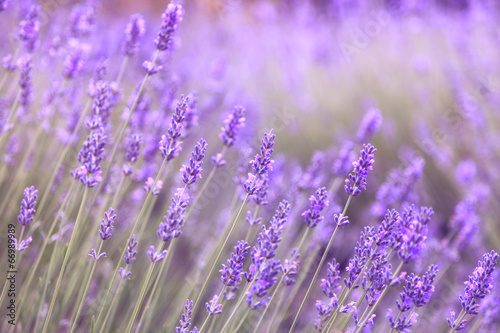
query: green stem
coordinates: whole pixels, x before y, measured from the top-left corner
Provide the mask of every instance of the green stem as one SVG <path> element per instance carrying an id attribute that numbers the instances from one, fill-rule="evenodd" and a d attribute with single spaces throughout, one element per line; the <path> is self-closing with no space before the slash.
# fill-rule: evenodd
<path id="1" fill-rule="evenodd" d="M 104 321 L 101 328 L 100 333 L 104 332 L 106 325 L 111 313 L 111 311 L 114 307 L 115 303 L 117 299 L 117 295 L 119 294 L 121 284 L 122 284 L 123 279 L 120 279 L 118 286 L 114 295 L 111 303 L 109 307 L 108 306 L 108 310 L 104 319 Z"/>
<path id="2" fill-rule="evenodd" d="M 84 291 L 79 303 L 78 309 L 71 328 L 70 333 L 72 333 L 76 327 L 78 320 L 84 301 L 87 294 L 90 283 L 97 263 L 97 259 L 93 258 L 94 260 L 93 259 L 91 270 L 86 283 Z M 101 238 L 97 253 L 97 257 L 98 256 L 100 255 L 103 243 L 103 241 Z"/>
<path id="3" fill-rule="evenodd" d="M 226 286 L 224 285 L 220 292 L 218 296 L 217 301 L 217 302 L 221 301 L 220 302 L 219 304 L 223 304 L 224 298 L 222 298 L 223 296 L 224 291 L 226 290 Z M 208 321 L 211 316 L 210 312 L 199 330 L 199 333 L 201 333 L 206 325 Z M 215 317 L 214 320 L 215 322 Z"/>
<path id="4" fill-rule="evenodd" d="M 57 298 L 61 281 L 64 273 L 65 268 L 74 245 L 76 234 L 76 232 L 72 232 L 67 251 L 64 257 L 63 263 L 61 267 L 57 281 L 55 287 L 53 296 L 45 320 L 42 332 L 43 333 L 47 332 L 55 302 Z M 88 193 L 88 189 L 89 188 L 85 187 L 84 193 L 73 230 L 74 231 L 78 229 L 80 223 Z"/>
<path id="5" fill-rule="evenodd" d="M 330 249 L 333 243 L 336 234 L 340 226 L 337 225 L 332 235 L 326 248 L 323 253 L 322 257 L 311 282 L 308 288 L 297 313 L 295 317 L 291 327 L 288 333 L 292 333 L 298 321 L 298 319 L 304 307 L 306 301 L 318 276 L 323 264 Z M 351 198 L 352 200 L 352 195 L 349 196 L 342 212 L 339 217 L 339 220 L 344 216 L 350 204 Z"/>

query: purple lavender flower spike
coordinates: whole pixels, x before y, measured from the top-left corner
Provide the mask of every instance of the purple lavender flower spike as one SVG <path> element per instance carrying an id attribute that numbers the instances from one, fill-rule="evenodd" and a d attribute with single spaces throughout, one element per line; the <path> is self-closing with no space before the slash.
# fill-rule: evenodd
<path id="1" fill-rule="evenodd" d="M 137 243 L 135 235 L 133 235 L 128 242 L 128 244 L 126 252 L 124 258 L 125 263 L 128 265 L 134 262 L 136 258 L 137 253 L 135 250 L 136 245 L 137 247 Z"/>
<path id="2" fill-rule="evenodd" d="M 181 95 L 180 100 L 177 104 L 176 110 L 172 116 L 171 122 L 171 126 L 167 132 L 167 134 L 162 136 L 162 140 L 160 142 L 160 150 L 163 158 L 165 158 L 169 161 L 178 155 L 181 149 L 182 142 L 177 140 L 181 137 L 181 133 L 183 128 L 183 123 L 188 105 L 188 98 Z"/>
<path id="3" fill-rule="evenodd" d="M 156 263 L 162 261 L 167 253 L 167 250 L 163 250 L 162 252 L 158 253 L 155 252 L 155 248 L 152 244 L 147 252 L 147 254 L 148 256 L 152 262 L 152 263 Z"/>
<path id="4" fill-rule="evenodd" d="M 204 139 L 200 139 L 198 143 L 191 154 L 191 159 L 190 157 L 189 165 L 183 165 L 181 169 L 184 184 L 189 185 L 196 183 L 197 178 L 201 178 L 201 173 L 202 169 L 203 159 L 205 155 L 207 147 L 207 143 Z"/>
<path id="5" fill-rule="evenodd" d="M 0 12 L 6 9 L 7 9 L 7 8 L 9 4 L 10 0 L 0 0 Z"/>
<path id="6" fill-rule="evenodd" d="M 184 309 L 179 322 L 180 326 L 176 326 L 176 333 L 190 333 L 189 328 L 191 324 L 192 311 L 193 307 L 193 301 L 188 300 L 187 298 L 185 306 L 184 304 Z"/>
<path id="7" fill-rule="evenodd" d="M 104 257 L 105 257 L 106 253 L 104 252 L 103 252 L 99 254 L 96 253 L 95 249 L 92 249 L 90 254 L 88 255 L 91 257 L 95 260 L 97 261 Z"/>
<path id="8" fill-rule="evenodd" d="M 179 188 L 176 193 L 169 208 L 163 218 L 163 222 L 159 223 L 159 228 L 157 232 L 158 237 L 163 241 L 166 242 L 174 238 L 178 238 L 182 234 L 182 230 L 184 226 L 186 209 L 189 199 L 189 195 L 185 193 L 183 188 Z"/>
<path id="9" fill-rule="evenodd" d="M 260 154 L 256 154 L 254 158 L 250 163 L 252 165 L 252 169 L 253 173 L 249 173 L 246 181 L 243 185 L 246 192 L 250 195 L 255 194 L 264 183 L 264 175 L 270 170 L 272 170 L 272 165 L 274 161 L 270 159 L 270 157 L 273 151 L 274 141 L 276 137 L 271 129 L 269 133 L 265 133 L 264 137 L 261 141 Z"/>
<path id="10" fill-rule="evenodd" d="M 297 271 L 300 261 L 297 259 L 301 258 L 299 253 L 297 253 L 298 248 L 294 248 L 291 252 L 290 255 L 290 259 L 286 259 L 281 267 L 284 276 L 283 283 L 284 286 L 290 286 L 294 284 L 295 284 L 296 280 L 293 278 L 297 275 Z"/>
<path id="11" fill-rule="evenodd" d="M 144 61 L 142 67 L 143 65 L 143 69 L 146 71 L 147 75 L 151 76 L 157 73 L 162 70 L 163 66 L 161 65 L 156 64 L 150 61 Z"/>
<path id="12" fill-rule="evenodd" d="M 25 19 L 20 22 L 20 26 L 19 37 L 23 44 L 24 49 L 29 53 L 33 53 L 36 47 L 40 25 L 38 17 L 39 16 L 40 8 L 38 5 L 32 5 Z"/>
<path id="13" fill-rule="evenodd" d="M 352 163 L 353 169 L 349 177 L 345 181 L 345 189 L 348 195 L 357 196 L 361 193 L 362 189 L 366 189 L 366 179 L 368 174 L 368 170 L 372 170 L 372 166 L 374 162 L 373 155 L 378 150 L 371 145 L 372 144 L 363 145 L 363 148 L 360 153 L 360 157 L 357 161 Z"/>
<path id="14" fill-rule="evenodd" d="M 97 12 L 97 2 L 90 2 L 85 5 L 75 5 L 72 10 L 70 16 L 70 33 L 72 37 L 77 38 L 83 37 L 89 35 L 93 29 L 95 24 L 95 19 Z"/>
<path id="15" fill-rule="evenodd" d="M 173 42 L 174 35 L 178 28 L 180 22 L 182 21 L 184 13 L 183 8 L 181 4 L 169 3 L 165 11 L 162 15 L 162 25 L 160 30 L 157 36 L 154 41 L 154 43 L 158 50 L 163 51 L 168 51 L 172 49 L 174 41 Z"/>
<path id="16" fill-rule="evenodd" d="M 158 195 L 163 185 L 163 181 L 159 180 L 154 184 L 154 180 L 152 177 L 148 177 L 143 188 L 147 193 L 151 191 L 153 195 Z M 153 186 L 153 184 L 154 185 L 154 189 Z"/>
<path id="17" fill-rule="evenodd" d="M 225 146 L 229 147 L 233 146 L 238 138 L 238 134 L 240 130 L 240 128 L 245 126 L 245 116 L 244 118 L 245 109 L 240 105 L 234 106 L 232 111 L 229 115 L 224 121 L 224 125 L 221 129 L 219 136 Z"/>
<path id="18" fill-rule="evenodd" d="M 78 44 L 78 42 L 74 42 L 71 46 L 70 50 L 64 61 L 64 65 L 63 74 L 67 79 L 72 79 L 76 77 L 82 70 L 84 66 L 85 60 L 84 62 L 85 53 L 81 45 Z"/>
<path id="19" fill-rule="evenodd" d="M 352 167 L 352 163 L 353 163 L 356 157 L 354 151 L 353 152 L 354 144 L 350 141 L 345 141 L 339 152 L 338 157 L 333 164 L 333 171 L 336 176 L 340 176 L 342 177 L 350 171 Z"/>
<path id="20" fill-rule="evenodd" d="M 247 242 L 239 241 L 235 247 L 230 259 L 227 260 L 227 266 L 223 264 L 223 267 L 220 271 L 222 275 L 221 278 L 223 284 L 231 288 L 232 292 L 233 291 L 237 290 L 241 279 L 243 264 L 245 260 L 247 254 L 250 247 Z"/>
<path id="21" fill-rule="evenodd" d="M 222 313 L 222 309 L 223 305 L 221 304 L 217 304 L 218 300 L 218 295 L 214 295 L 214 296 L 211 301 L 210 301 L 205 304 L 206 308 L 209 313 L 209 315 L 213 316 L 218 315 Z"/>
<path id="22" fill-rule="evenodd" d="M 358 279 L 358 277 L 366 263 L 370 259 L 374 253 L 372 246 L 374 241 L 375 231 L 374 227 L 365 227 L 360 236 L 360 240 L 356 244 L 354 251 L 354 257 L 349 260 L 349 264 L 346 269 L 349 273 L 348 278 L 345 278 L 344 281 L 345 285 L 349 288 L 357 288 L 361 279 Z"/>
<path id="23" fill-rule="evenodd" d="M 104 81 L 99 81 L 95 83 L 95 87 L 94 102 L 92 108 L 94 115 L 100 117 L 102 121 L 103 125 L 106 125 L 111 115 L 111 105 L 109 101 L 110 97 L 110 90 L 108 82 Z"/>
<path id="24" fill-rule="evenodd" d="M 317 189 L 316 193 L 310 197 L 311 207 L 307 210 L 303 212 L 302 216 L 304 216 L 306 223 L 309 228 L 313 228 L 317 226 L 324 218 L 321 214 L 324 208 L 329 205 L 328 197 L 328 193 L 325 187 Z"/>
<path id="25" fill-rule="evenodd" d="M 386 287 L 392 283 L 392 274 L 391 270 L 392 266 L 388 264 L 387 257 L 385 251 L 380 252 L 373 255 L 374 258 L 371 263 L 370 267 L 363 278 L 362 286 L 366 290 L 366 294 L 365 299 L 367 302 L 368 306 L 374 306 L 380 297 Z"/>
<path id="26" fill-rule="evenodd" d="M 186 132 L 190 130 L 193 127 L 198 126 L 198 122 L 199 118 L 197 114 L 198 95 L 197 91 L 192 91 L 188 96 L 189 101 L 188 106 L 185 117 L 184 124 L 184 128 Z M 188 133 L 184 133 L 184 137 L 186 137 Z"/>
<path id="27" fill-rule="evenodd" d="M 399 256 L 404 263 L 408 263 L 416 259 L 420 251 L 425 245 L 424 243 L 427 238 L 428 231 L 428 227 L 427 225 L 434 213 L 431 207 L 421 207 L 419 212 L 413 204 L 404 211 L 398 231 L 395 235 L 393 246 L 396 249 Z"/>
<path id="28" fill-rule="evenodd" d="M 78 156 L 78 161 L 83 165 L 70 173 L 82 182 L 86 187 L 91 188 L 95 186 L 102 181 L 100 164 L 104 150 L 106 136 L 102 127 L 99 127 L 88 136 L 82 147 Z"/>
<path id="29" fill-rule="evenodd" d="M 110 238 L 111 237 L 111 233 L 114 227 L 113 225 L 115 218 L 116 220 L 116 215 L 113 208 L 109 208 L 108 212 L 104 212 L 104 219 L 102 219 L 102 221 L 100 225 L 100 229 L 98 233 L 102 240 L 106 240 Z"/>
<path id="30" fill-rule="evenodd" d="M 18 221 L 24 226 L 28 226 L 33 220 L 36 211 L 35 209 L 38 191 L 34 186 L 30 186 L 32 187 L 27 187 L 24 191 L 23 198 L 21 203 L 20 214 L 18 217 Z"/>
<path id="31" fill-rule="evenodd" d="M 129 22 L 126 27 L 125 32 L 126 37 L 123 43 L 122 47 L 122 51 L 126 56 L 133 57 L 137 53 L 138 47 L 139 42 L 145 32 L 145 21 L 141 14 L 135 14 L 130 17 Z"/>
<path id="32" fill-rule="evenodd" d="M 357 142 L 362 143 L 370 141 L 373 136 L 380 126 L 383 118 L 378 109 L 371 107 L 366 113 L 361 123 L 357 133 Z"/>
<path id="33" fill-rule="evenodd" d="M 18 62 L 18 66 L 20 70 L 20 74 L 19 85 L 21 91 L 20 96 L 19 102 L 24 111 L 28 110 L 31 104 L 32 100 L 32 88 L 33 84 L 32 79 L 32 68 L 33 70 L 32 61 L 32 56 L 27 54 L 20 58 Z"/>
<path id="34" fill-rule="evenodd" d="M 394 246 L 394 241 L 395 233 L 399 227 L 401 220 L 399 213 L 395 210 L 387 210 L 384 219 L 381 224 L 378 228 L 377 233 L 375 236 L 375 245 L 380 246 Z"/>
<path id="35" fill-rule="evenodd" d="M 217 153 L 216 155 L 211 157 L 212 162 L 214 163 L 217 168 L 222 167 L 227 163 L 223 158 L 223 155 L 221 153 Z"/>
<path id="36" fill-rule="evenodd" d="M 329 298 L 335 297 L 337 292 L 341 290 L 340 279 L 341 279 L 340 274 L 339 265 L 334 258 L 331 263 L 328 263 L 327 268 L 327 277 L 322 279 L 320 285 L 322 288 L 324 294 Z"/>
<path id="37" fill-rule="evenodd" d="M 127 163 L 123 165 L 122 169 L 123 175 L 127 176 L 131 175 L 133 170 L 133 164 L 137 161 L 139 157 L 139 153 L 143 142 L 141 134 L 134 134 L 130 137 L 129 141 L 126 154 L 125 155 L 125 159 Z"/>
<path id="38" fill-rule="evenodd" d="M 250 224 L 251 225 L 256 225 L 261 223 L 262 219 L 261 217 L 254 219 L 253 218 L 251 211 L 247 211 L 247 213 L 246 222 Z"/>
<path id="39" fill-rule="evenodd" d="M 282 269 L 280 262 L 273 259 L 268 261 L 260 271 L 259 278 L 246 293 L 247 298 L 246 302 L 250 309 L 254 310 L 259 308 L 262 306 L 267 306 L 267 303 L 270 299 L 270 297 L 265 297 L 269 294 L 269 290 L 277 281 L 277 276 Z M 254 296 L 261 299 L 260 301 L 254 302 L 253 298 Z"/>

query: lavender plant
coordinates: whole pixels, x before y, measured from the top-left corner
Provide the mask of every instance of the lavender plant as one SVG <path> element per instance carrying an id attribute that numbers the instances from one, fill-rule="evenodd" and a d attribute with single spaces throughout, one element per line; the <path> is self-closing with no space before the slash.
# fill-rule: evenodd
<path id="1" fill-rule="evenodd" d="M 162 8 L 152 2 L 129 3 L 92 0 L 55 6 L 47 1 L 0 1 L 0 208 L 2 219 L 0 255 L 5 278 L 0 299 L 3 311 L 0 332 L 175 332 L 179 333 L 242 332 L 421 332 L 498 332 L 499 273 L 495 271 L 500 245 L 497 202 L 499 198 L 499 103 L 498 36 L 500 8 L 492 1 L 270 1 L 172 1 Z"/>

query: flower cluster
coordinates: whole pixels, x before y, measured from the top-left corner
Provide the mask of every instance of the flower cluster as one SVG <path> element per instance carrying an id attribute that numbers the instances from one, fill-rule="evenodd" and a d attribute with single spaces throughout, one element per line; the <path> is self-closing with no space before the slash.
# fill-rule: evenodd
<path id="1" fill-rule="evenodd" d="M 188 203 L 189 199 L 189 195 L 183 191 L 185 189 L 179 188 L 176 193 L 174 198 L 172 198 L 170 206 L 163 218 L 163 222 L 159 223 L 159 228 L 157 232 L 158 237 L 164 242 L 166 242 L 174 238 L 179 237 L 182 233 L 182 229 L 184 226 L 184 216 L 186 212 L 186 207 Z"/>
<path id="2" fill-rule="evenodd" d="M 116 220 L 116 215 L 114 210 L 115 209 L 111 208 L 106 212 L 104 214 L 104 219 L 102 219 L 98 233 L 102 240 L 106 240 L 110 238 L 114 227 L 113 225 L 115 218 Z"/>
<path id="3" fill-rule="evenodd" d="M 82 165 L 82 166 L 72 171 L 73 177 L 80 180 L 86 187 L 91 188 L 95 186 L 102 181 L 101 170 L 100 164 L 103 158 L 103 155 L 106 137 L 104 133 L 104 129 L 101 127 L 92 132 L 87 138 L 82 147 L 78 156 L 78 160 Z"/>
<path id="4" fill-rule="evenodd" d="M 353 169 L 349 176 L 345 181 L 345 185 L 344 187 L 347 193 L 352 196 L 357 196 L 361 193 L 362 189 L 366 189 L 366 179 L 368 174 L 368 170 L 372 170 L 372 166 L 374 162 L 373 154 L 378 150 L 371 145 L 372 144 L 363 145 L 363 148 L 360 153 L 360 158 L 356 161 L 352 163 Z"/>
<path id="5" fill-rule="evenodd" d="M 193 301 L 187 300 L 186 299 L 186 304 L 184 305 L 184 309 L 179 322 L 180 326 L 176 326 L 176 333 L 197 333 L 198 331 L 197 327 L 194 327 L 193 331 L 188 331 L 191 324 L 192 313 L 193 305 Z"/>

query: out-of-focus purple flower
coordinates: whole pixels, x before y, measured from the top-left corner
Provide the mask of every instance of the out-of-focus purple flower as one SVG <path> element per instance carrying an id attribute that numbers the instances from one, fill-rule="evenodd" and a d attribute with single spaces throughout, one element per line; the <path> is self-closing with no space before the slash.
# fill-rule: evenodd
<path id="1" fill-rule="evenodd" d="M 313 155 L 310 163 L 305 173 L 303 173 L 298 183 L 298 187 L 299 191 L 305 191 L 319 187 L 319 186 L 324 175 L 323 168 L 325 160 L 325 153 L 317 151 Z"/>
<path id="2" fill-rule="evenodd" d="M 181 4 L 169 3 L 165 11 L 162 15 L 162 23 L 161 28 L 157 36 L 154 41 L 155 45 L 158 50 L 165 51 L 170 51 L 173 47 L 173 41 L 174 35 L 178 28 L 179 24 L 183 18 L 184 12 L 183 8 Z"/>
<path id="3" fill-rule="evenodd" d="M 195 147 L 192 153 L 191 152 L 191 157 L 189 161 L 189 165 L 183 165 L 181 169 L 184 184 L 189 185 L 196 183 L 197 178 L 201 178 L 201 173 L 202 169 L 203 159 L 205 155 L 207 147 L 207 143 L 204 139 L 200 139 L 200 140 Z"/>
<path id="4" fill-rule="evenodd" d="M 93 187 L 102 181 L 100 164 L 104 150 L 106 136 L 102 127 L 100 127 L 92 132 L 87 138 L 82 147 L 78 156 L 78 161 L 83 165 L 70 173 L 82 182 L 86 187 L 91 188 Z"/>
<path id="5" fill-rule="evenodd" d="M 167 132 L 167 134 L 162 136 L 162 140 L 160 142 L 160 150 L 163 158 L 165 158 L 169 161 L 178 155 L 181 149 L 182 142 L 178 141 L 179 137 L 180 138 L 183 127 L 183 123 L 188 106 L 187 104 L 189 100 L 188 98 L 181 95 L 180 100 L 177 104 L 177 106 L 171 120 L 171 126 Z"/>
<path id="6" fill-rule="evenodd" d="M 193 127 L 198 126 L 198 122 L 199 118 L 197 114 L 198 93 L 196 91 L 192 91 L 188 96 L 189 101 L 187 110 L 186 111 L 184 122 L 184 128 L 186 132 L 188 132 L 187 131 Z M 184 133 L 184 137 L 187 136 L 187 135 L 188 134 Z"/>
<path id="7" fill-rule="evenodd" d="M 284 286 L 290 286 L 294 284 L 296 282 L 294 278 L 297 274 L 298 264 L 299 266 L 300 260 L 299 262 L 300 254 L 296 252 L 299 249 L 295 248 L 291 251 L 290 255 L 290 259 L 286 258 L 281 268 L 283 272 L 283 282 Z"/>
<path id="8" fill-rule="evenodd" d="M 214 163 L 217 168 L 224 166 L 226 163 L 227 162 L 223 159 L 223 155 L 221 153 L 217 153 L 216 155 L 211 157 L 212 162 Z"/>
<path id="9" fill-rule="evenodd" d="M 6 9 L 7 9 L 8 6 L 10 2 L 10 0 L 0 0 L 0 11 L 2 11 Z"/>
<path id="10" fill-rule="evenodd" d="M 159 180 L 158 180 L 155 185 L 154 182 L 155 181 L 152 177 L 148 177 L 148 178 L 145 183 L 144 188 L 145 192 L 149 193 L 151 190 L 153 195 L 158 195 L 163 185 L 163 181 Z M 154 189 L 153 187 L 154 185 Z"/>
<path id="11" fill-rule="evenodd" d="M 247 211 L 247 213 L 246 222 L 250 224 L 251 225 L 256 225 L 261 223 L 262 219 L 261 217 L 254 219 L 252 215 L 251 211 Z"/>
<path id="12" fill-rule="evenodd" d="M 333 164 L 333 171 L 336 176 L 341 177 L 347 174 L 351 170 L 352 164 L 355 160 L 356 156 L 353 150 L 354 146 L 353 142 L 349 141 L 345 141 L 342 147 L 339 152 L 338 157 Z"/>
<path id="13" fill-rule="evenodd" d="M 379 246 L 390 246 L 394 245 L 395 237 L 394 233 L 398 230 L 401 220 L 399 213 L 394 209 L 392 210 L 387 210 L 384 219 L 381 224 L 378 228 L 375 237 L 375 245 Z"/>
<path id="14" fill-rule="evenodd" d="M 456 178 L 458 182 L 465 186 L 470 185 L 472 180 L 475 178 L 477 170 L 476 169 L 476 165 L 473 160 L 468 159 L 470 160 L 465 160 L 459 163 L 456 169 Z"/>
<path id="15" fill-rule="evenodd" d="M 133 57 L 137 53 L 138 47 L 139 42 L 145 32 L 145 21 L 141 14 L 135 14 L 130 17 L 129 23 L 126 25 L 125 34 L 126 36 L 122 46 L 122 52 L 127 56 Z"/>
<path id="16" fill-rule="evenodd" d="M 321 300 L 317 300 L 315 306 L 318 312 L 318 316 L 316 320 L 315 321 L 315 327 L 320 333 L 324 332 L 324 329 L 327 322 L 331 315 L 332 311 L 332 310 L 338 308 L 338 301 L 335 294 L 335 298 L 330 298 L 330 301 L 327 303 Z"/>
<path id="17" fill-rule="evenodd" d="M 14 240 L 14 245 L 18 252 L 21 252 L 28 248 L 29 245 L 32 241 L 32 237 L 30 236 L 25 240 L 21 240 L 19 243 L 15 237 Z"/>
<path id="18" fill-rule="evenodd" d="M 425 164 L 424 158 L 416 157 L 410 161 L 410 165 L 403 169 L 392 169 L 386 181 L 379 188 L 376 195 L 377 200 L 372 207 L 371 211 L 374 216 L 380 216 L 390 207 L 397 207 L 405 203 L 415 201 L 415 196 L 413 192 L 414 187 L 417 182 L 422 176 L 423 168 Z"/>
<path id="19" fill-rule="evenodd" d="M 354 301 L 342 306 L 341 307 L 339 311 L 341 313 L 353 313 L 353 319 L 355 324 L 358 325 L 358 310 L 355 302 Z"/>
<path id="20" fill-rule="evenodd" d="M 363 145 L 363 148 L 360 153 L 360 157 L 357 161 L 352 163 L 353 169 L 349 176 L 345 181 L 345 189 L 348 194 L 352 196 L 356 196 L 361 193 L 362 189 L 366 189 L 366 179 L 368 174 L 368 170 L 372 170 L 372 166 L 374 162 L 373 155 L 378 150 L 371 145 L 372 144 Z"/>
<path id="21" fill-rule="evenodd" d="M 163 66 L 161 65 L 156 64 L 150 61 L 144 61 L 142 67 L 143 65 L 143 69 L 146 71 L 147 75 L 151 76 L 157 73 L 162 70 Z"/>
<path id="22" fill-rule="evenodd" d="M 30 107 L 32 99 L 32 88 L 33 84 L 32 79 L 32 68 L 33 70 L 32 61 L 32 56 L 27 54 L 20 58 L 18 62 L 18 66 L 20 70 L 20 80 L 19 78 L 20 95 L 19 102 L 22 108 L 26 111 Z"/>
<path id="23" fill-rule="evenodd" d="M 261 178 L 261 182 L 257 189 L 252 197 L 253 201 L 258 205 L 263 206 L 267 205 L 268 201 L 267 202 L 267 197 L 269 186 L 269 178 L 268 173 L 265 173 Z"/>
<path id="24" fill-rule="evenodd" d="M 434 213 L 431 207 L 421 207 L 419 212 L 414 205 L 410 205 L 403 213 L 401 221 L 398 230 L 395 234 L 395 238 L 393 246 L 397 251 L 398 255 L 404 263 L 408 263 L 416 259 L 420 251 L 425 245 L 425 240 L 427 239 L 428 229 L 427 225 L 430 221 Z"/>
<path id="25" fill-rule="evenodd" d="M 388 320 L 391 326 L 392 327 L 398 332 L 412 332 L 408 329 L 412 327 L 414 323 L 416 323 L 418 315 L 416 312 L 412 312 L 412 313 L 408 315 L 404 312 L 400 314 L 396 321 L 394 320 L 394 316 L 392 310 L 393 309 L 389 309 L 386 317 Z"/>
<path id="26" fill-rule="evenodd" d="M 371 107 L 367 111 L 363 118 L 357 133 L 357 142 L 361 144 L 362 143 L 370 141 L 373 136 L 380 126 L 382 122 L 383 118 L 378 109 Z"/>
<path id="27" fill-rule="evenodd" d="M 104 212 L 104 217 L 100 225 L 100 229 L 98 233 L 102 240 L 106 240 L 110 238 L 111 237 L 111 233 L 114 227 L 113 225 L 115 218 L 116 220 L 116 215 L 114 210 L 113 208 L 109 208 L 108 212 Z"/>
<path id="28" fill-rule="evenodd" d="M 90 1 L 88 4 L 84 5 L 79 4 L 74 6 L 71 12 L 70 17 L 70 32 L 73 37 L 77 38 L 81 37 L 86 36 L 93 30 L 95 23 L 95 19 L 97 12 L 97 2 Z"/>
<path id="29" fill-rule="evenodd" d="M 2 64 L 5 70 L 11 72 L 17 69 L 18 66 L 16 61 L 14 61 L 13 56 L 10 52 L 9 54 L 8 54 L 2 58 Z"/>
<path id="30" fill-rule="evenodd" d="M 245 109 L 240 105 L 234 106 L 232 111 L 224 121 L 224 125 L 221 129 L 219 136 L 225 146 L 229 147 L 233 146 L 235 142 L 238 138 L 238 134 L 241 127 L 245 126 L 245 116 L 244 118 Z"/>
<path id="31" fill-rule="evenodd" d="M 347 216 L 340 214 L 334 214 L 334 222 L 337 226 L 342 227 L 349 224 L 348 216 Z"/>
<path id="32" fill-rule="evenodd" d="M 191 324 L 192 311 L 193 307 L 193 301 L 188 300 L 187 298 L 185 306 L 184 304 L 184 309 L 179 322 L 180 326 L 176 326 L 176 333 L 190 333 L 189 328 Z M 196 326 L 195 329 L 197 330 Z"/>
<path id="33" fill-rule="evenodd" d="M 156 263 L 162 261 L 167 253 L 167 250 L 163 250 L 162 252 L 158 253 L 155 252 L 155 248 L 152 244 L 147 252 L 147 254 L 150 259 L 152 263 Z"/>
<path id="34" fill-rule="evenodd" d="M 223 305 L 221 304 L 217 304 L 219 298 L 218 295 L 214 295 L 214 296 L 211 301 L 210 301 L 205 304 L 206 308 L 209 313 L 209 315 L 213 316 L 218 315 L 222 313 L 222 309 Z"/>
<path id="35" fill-rule="evenodd" d="M 166 242 L 174 238 L 178 238 L 182 234 L 182 230 L 184 226 L 186 209 L 189 199 L 189 195 L 183 191 L 185 189 L 179 188 L 176 193 L 169 208 L 163 218 L 163 222 L 159 223 L 159 228 L 157 232 L 158 237 L 163 241 Z"/>
<path id="36" fill-rule="evenodd" d="M 24 189 L 23 197 L 20 208 L 20 214 L 18 217 L 18 221 L 24 226 L 28 226 L 33 220 L 36 211 L 35 209 L 38 191 L 34 186 L 31 186 Z"/>
<path id="37" fill-rule="evenodd" d="M 83 47 L 76 42 L 70 45 L 70 50 L 66 57 L 64 61 L 64 65 L 63 74 L 67 79 L 72 79 L 76 77 L 84 67 L 84 63 L 85 53 Z"/>
<path id="38" fill-rule="evenodd" d="M 270 159 L 270 157 L 273 151 L 274 141 L 276 137 L 271 129 L 269 133 L 265 133 L 263 138 L 261 142 L 260 154 L 256 154 L 254 158 L 250 163 L 252 165 L 252 169 L 253 173 L 249 173 L 247 179 L 244 183 L 243 186 L 248 195 L 252 195 L 256 193 L 263 184 L 264 182 L 263 178 L 266 173 L 270 170 L 272 170 L 272 165 L 274 161 Z"/>
<path id="39" fill-rule="evenodd" d="M 234 250 L 231 254 L 231 258 L 227 260 L 227 266 L 223 264 L 223 267 L 220 271 L 222 275 L 221 278 L 223 284 L 231 288 L 232 291 L 237 290 L 241 279 L 243 264 L 245 260 L 247 254 L 250 247 L 247 242 L 243 241 L 238 241 L 237 245 L 234 248 Z"/>
<path id="40" fill-rule="evenodd" d="M 130 137 L 127 148 L 127 151 L 125 155 L 125 160 L 128 162 L 122 166 L 122 171 L 126 177 L 132 174 L 133 167 L 132 165 L 138 160 L 141 147 L 142 143 L 142 136 L 139 134 L 134 134 Z"/>
<path id="41" fill-rule="evenodd" d="M 103 125 L 106 125 L 111 115 L 111 107 L 109 99 L 110 95 L 110 91 L 108 82 L 104 81 L 98 81 L 95 85 L 95 92 L 93 106 L 92 105 L 93 114 L 101 118 Z"/>
<path id="42" fill-rule="evenodd" d="M 310 202 L 310 208 L 302 213 L 302 216 L 304 216 L 306 223 L 309 228 L 313 228 L 317 226 L 324 218 L 321 214 L 324 208 L 329 205 L 328 197 L 328 193 L 325 187 L 317 188 L 315 195 L 313 195 L 309 198 Z"/>
<path id="43" fill-rule="evenodd" d="M 36 47 L 40 25 L 39 19 L 40 5 L 32 5 L 29 11 L 24 20 L 21 21 L 19 25 L 20 25 L 19 37 L 22 42 L 24 49 L 29 53 L 33 53 Z"/>

